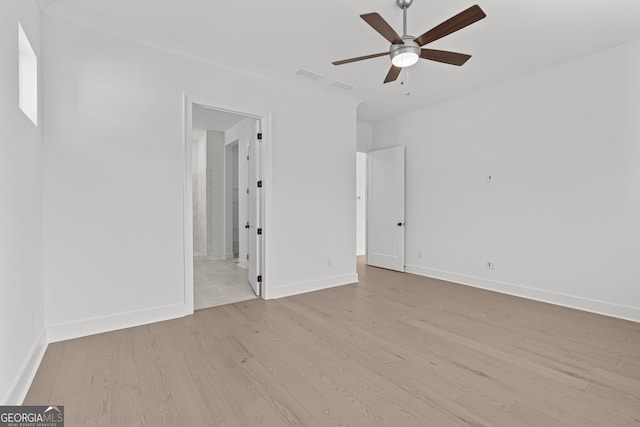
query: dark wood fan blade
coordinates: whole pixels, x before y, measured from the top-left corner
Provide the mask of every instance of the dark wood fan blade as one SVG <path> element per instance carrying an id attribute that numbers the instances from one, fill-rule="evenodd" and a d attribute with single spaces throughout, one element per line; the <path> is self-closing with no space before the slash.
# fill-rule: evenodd
<path id="1" fill-rule="evenodd" d="M 362 19 L 366 21 L 371 27 L 379 33 L 392 44 L 404 44 L 401 38 L 393 28 L 386 22 L 382 16 L 377 13 L 370 13 L 366 14 L 360 15 Z"/>
<path id="2" fill-rule="evenodd" d="M 487 16 L 477 4 L 471 7 L 447 20 L 418 37 L 414 40 L 418 45 L 423 46 L 459 30 L 480 20 Z"/>
<path id="3" fill-rule="evenodd" d="M 424 59 L 440 62 L 448 64 L 460 66 L 462 65 L 471 58 L 471 55 L 439 50 L 427 49 L 422 48 L 421 51 L 420 57 Z"/>
<path id="4" fill-rule="evenodd" d="M 384 81 L 384 83 L 395 81 L 398 77 L 402 69 L 401 67 L 397 67 L 392 65 Z"/>
<path id="5" fill-rule="evenodd" d="M 332 62 L 333 65 L 340 65 L 358 61 L 389 55 L 389 52 L 384 52 L 382 53 L 378 53 L 364 56 L 347 59 L 338 61 Z"/>

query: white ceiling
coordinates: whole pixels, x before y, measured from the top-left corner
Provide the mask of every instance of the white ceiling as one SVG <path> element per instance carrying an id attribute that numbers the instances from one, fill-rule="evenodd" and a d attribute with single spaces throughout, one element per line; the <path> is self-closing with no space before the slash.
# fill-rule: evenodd
<path id="1" fill-rule="evenodd" d="M 422 60 L 410 69 L 408 84 L 399 84 L 405 77 L 403 72 L 397 82 L 383 85 L 383 80 L 390 66 L 389 58 L 385 57 L 334 67 L 332 61 L 389 50 L 388 42 L 358 16 L 363 13 L 378 12 L 401 34 L 402 12 L 393 0 L 346 1 L 342 0 L 246 0 L 242 1 L 198 0 L 40 0 L 45 13 L 59 16 L 62 10 L 74 10 L 121 27 L 134 28 L 157 37 L 239 63 L 293 79 L 293 73 L 300 68 L 325 76 L 313 84 L 329 87 L 334 80 L 356 86 L 347 93 L 363 100 L 358 115 L 361 120 L 375 122 L 403 114 L 413 109 L 427 106 L 593 53 L 640 39 L 640 0 L 415 0 L 409 10 L 408 33 L 417 36 L 477 2 L 487 14 L 487 18 L 427 46 L 434 49 L 449 50 L 474 55 L 464 66 L 459 67 Z"/>

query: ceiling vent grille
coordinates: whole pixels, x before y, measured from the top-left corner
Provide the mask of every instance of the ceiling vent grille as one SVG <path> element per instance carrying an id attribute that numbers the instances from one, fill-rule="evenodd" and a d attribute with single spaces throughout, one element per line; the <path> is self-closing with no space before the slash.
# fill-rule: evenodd
<path id="1" fill-rule="evenodd" d="M 293 74 L 295 75 L 307 78 L 316 81 L 321 79 L 324 77 L 321 75 L 308 70 L 303 69 L 299 69 Z"/>
<path id="2" fill-rule="evenodd" d="M 346 91 L 350 91 L 350 90 L 354 89 L 354 86 L 348 84 L 343 82 L 337 81 L 335 81 L 331 83 L 330 86 Z"/>

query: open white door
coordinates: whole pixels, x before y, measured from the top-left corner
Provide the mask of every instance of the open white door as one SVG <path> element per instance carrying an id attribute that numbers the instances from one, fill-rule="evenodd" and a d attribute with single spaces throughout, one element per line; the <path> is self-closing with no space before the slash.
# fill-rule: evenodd
<path id="1" fill-rule="evenodd" d="M 262 197 L 261 144 L 260 121 L 256 121 L 256 131 L 248 146 L 248 242 L 248 280 L 256 295 L 260 297 L 262 290 L 262 267 L 261 263 L 262 231 L 261 216 Z"/>
<path id="2" fill-rule="evenodd" d="M 367 264 L 373 266 L 399 271 L 404 271 L 404 239 L 405 155 L 404 145 L 368 153 L 367 180 Z"/>

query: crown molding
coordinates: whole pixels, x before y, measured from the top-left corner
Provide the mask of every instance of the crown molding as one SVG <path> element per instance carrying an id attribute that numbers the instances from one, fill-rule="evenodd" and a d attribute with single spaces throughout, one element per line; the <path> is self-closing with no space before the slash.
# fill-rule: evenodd
<path id="1" fill-rule="evenodd" d="M 454 107 L 475 98 L 511 90 L 516 88 L 539 83 L 543 81 L 556 79 L 581 70 L 589 68 L 630 55 L 640 53 L 640 40 L 636 40 L 593 53 L 553 66 L 536 71 L 508 80 L 494 84 L 427 106 L 420 108 L 408 113 L 395 116 L 373 123 L 377 124 L 402 120 L 414 120 L 426 112 Z"/>
<path id="2" fill-rule="evenodd" d="M 38 0 L 42 13 L 45 17 L 77 25 L 167 52 L 192 59 L 234 72 L 240 73 L 276 84 L 293 87 L 297 89 L 331 97 L 357 106 L 363 100 L 348 94 L 344 93 L 318 82 L 297 78 L 293 73 L 290 75 L 257 66 L 207 50 L 193 47 L 183 42 L 145 31 L 126 25 L 119 24 L 111 20 L 79 8 L 71 7 L 53 0 Z"/>
<path id="3" fill-rule="evenodd" d="M 40 10 L 41 14 L 45 14 L 46 10 L 50 7 L 54 0 L 37 0 L 37 4 Z"/>

